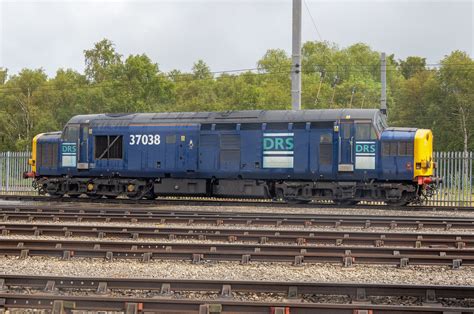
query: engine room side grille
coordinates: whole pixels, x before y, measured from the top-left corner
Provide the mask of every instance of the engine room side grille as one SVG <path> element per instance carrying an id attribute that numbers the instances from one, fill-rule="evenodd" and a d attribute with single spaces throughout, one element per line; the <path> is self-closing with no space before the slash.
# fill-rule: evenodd
<path id="1" fill-rule="evenodd" d="M 58 144 L 56 143 L 39 143 L 37 146 L 37 167 L 52 167 L 57 165 L 58 159 Z"/>

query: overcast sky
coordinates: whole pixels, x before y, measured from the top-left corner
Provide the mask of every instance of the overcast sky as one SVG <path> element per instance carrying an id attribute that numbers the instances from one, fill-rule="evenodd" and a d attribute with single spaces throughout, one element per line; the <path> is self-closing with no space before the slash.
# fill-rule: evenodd
<path id="1" fill-rule="evenodd" d="M 215 71 L 246 68 L 253 68 L 268 48 L 281 48 L 291 52 L 291 0 L 273 1 L 154 1 L 150 0 L 134 1 L 66 1 L 44 1 L 0 0 L 0 67 L 8 67 L 10 75 L 24 68 L 44 68 L 48 75 L 53 75 L 58 68 L 72 68 L 83 73 L 84 65 L 83 50 L 91 48 L 94 43 L 106 37 L 115 43 L 117 51 L 124 55 L 146 53 L 164 72 L 173 69 L 190 70 L 195 60 L 202 59 Z M 395 53 L 397 59 L 415 55 L 427 57 L 428 63 L 436 63 L 453 50 L 458 49 L 468 52 L 472 58 L 474 49 L 473 30 L 474 4 L 471 0 L 435 1 L 416 0 L 410 1 L 349 1 L 317 1 L 305 0 L 322 38 L 343 47 L 359 42 L 368 43 L 374 50 Z M 303 3 L 303 41 L 319 39 L 306 7 Z"/>

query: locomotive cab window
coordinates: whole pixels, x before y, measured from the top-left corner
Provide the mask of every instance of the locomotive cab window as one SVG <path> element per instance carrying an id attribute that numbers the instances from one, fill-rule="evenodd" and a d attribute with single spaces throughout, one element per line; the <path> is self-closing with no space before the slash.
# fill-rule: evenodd
<path id="1" fill-rule="evenodd" d="M 377 139 L 377 135 L 372 123 L 357 123 L 355 124 L 356 130 L 356 140 L 373 140 Z"/>
<path id="2" fill-rule="evenodd" d="M 411 142 L 405 141 L 400 141 L 399 144 L 398 155 L 403 156 L 412 156 L 413 154 L 413 145 Z"/>
<path id="3" fill-rule="evenodd" d="M 390 142 L 390 153 L 388 153 L 392 156 L 396 156 L 397 154 L 398 146 L 398 142 Z"/>
<path id="4" fill-rule="evenodd" d="M 123 137 L 120 135 L 99 135 L 95 137 L 95 159 L 99 160 L 104 159 L 123 159 Z"/>
<path id="5" fill-rule="evenodd" d="M 387 142 L 383 142 L 382 147 L 382 155 L 385 156 L 413 156 L 413 143 L 408 141 L 391 141 Z"/>
<path id="6" fill-rule="evenodd" d="M 64 130 L 62 134 L 62 139 L 67 142 L 77 142 L 77 141 L 79 137 L 79 132 L 80 128 L 79 124 L 69 124 Z"/>
<path id="7" fill-rule="evenodd" d="M 389 156 L 390 154 L 390 142 L 383 142 L 382 145 L 382 155 L 385 156 Z"/>

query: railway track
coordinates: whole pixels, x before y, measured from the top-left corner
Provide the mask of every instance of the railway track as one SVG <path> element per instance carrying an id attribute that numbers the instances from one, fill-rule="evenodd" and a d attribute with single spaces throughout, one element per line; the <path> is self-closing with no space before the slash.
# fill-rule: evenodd
<path id="1" fill-rule="evenodd" d="M 474 217 L 393 216 L 322 214 L 297 214 L 262 212 L 241 212 L 173 209 L 172 205 L 190 205 L 235 206 L 334 207 L 330 205 L 304 205 L 256 202 L 188 201 L 170 200 L 157 207 L 155 202 L 141 202 L 113 207 L 118 203 L 90 204 L 83 201 L 79 204 L 57 202 L 32 204 L 0 204 L 0 255 L 24 258 L 38 256 L 52 257 L 67 260 L 78 258 L 121 259 L 134 259 L 142 263 L 157 260 L 178 260 L 200 263 L 231 261 L 245 264 L 253 262 L 283 262 L 299 266 L 308 263 L 329 263 L 349 266 L 363 264 L 378 264 L 405 267 L 411 265 L 443 265 L 455 269 L 474 266 L 474 231 Z M 353 314 L 382 313 L 474 313 L 474 287 L 311 283 L 149 279 L 125 279 L 0 275 L 0 309 L 45 309 L 57 314 L 72 310 L 121 311 L 130 314 L 146 312 L 213 313 L 349 313 Z M 374 208 L 388 209 L 386 205 L 370 205 Z M 345 228 L 361 228 L 357 231 L 338 230 Z M 120 223 L 124 226 L 111 225 L 107 223 Z M 99 223 L 92 226 L 84 223 Z M 319 226 L 324 230 L 313 230 Z M 443 233 L 434 231 L 451 230 Z"/>
<path id="2" fill-rule="evenodd" d="M 196 263 L 203 261 L 239 261 L 246 263 L 253 261 L 282 262 L 291 262 L 295 264 L 324 262 L 339 263 L 350 266 L 354 263 L 385 264 L 404 266 L 409 264 L 450 265 L 454 268 L 458 268 L 462 265 L 474 265 L 474 234 L 448 234 L 426 233 L 421 234 L 393 232 L 388 233 L 357 231 L 352 232 L 289 230 L 253 229 L 195 228 L 188 226 L 184 228 L 154 227 L 130 227 L 73 225 L 0 223 L 1 235 L 32 236 L 80 237 L 97 238 L 97 240 L 60 241 L 56 239 L 41 240 L 40 239 L 0 239 L 0 254 L 24 257 L 31 256 L 50 256 L 68 259 L 72 257 L 119 258 L 132 258 L 147 261 L 154 259 L 167 259 L 190 260 Z M 110 241 L 103 242 L 107 239 L 127 239 L 127 242 Z M 177 240 L 196 240 L 189 243 L 181 243 Z M 151 242 L 139 242 L 140 239 L 154 240 Z M 205 242 L 211 241 L 230 242 L 226 243 Z"/>
<path id="3" fill-rule="evenodd" d="M 3 220 L 0 226 L 2 236 L 88 237 L 88 240 L 76 240 L 60 241 L 56 239 L 15 239 L 5 238 L 0 241 L 0 254 L 24 257 L 31 256 L 50 256 L 68 259 L 72 257 L 112 258 L 131 258 L 146 261 L 153 259 L 168 259 L 191 260 L 195 263 L 205 261 L 240 261 L 245 264 L 251 261 L 290 262 L 295 264 L 324 262 L 339 263 L 348 266 L 356 263 L 377 264 L 387 264 L 405 266 L 409 264 L 450 265 L 455 268 L 474 264 L 474 233 L 446 234 L 396 231 L 395 228 L 412 228 L 419 230 L 426 228 L 447 230 L 451 229 L 474 230 L 473 218 L 376 216 L 342 215 L 324 215 L 190 211 L 156 210 L 144 207 L 140 208 L 86 207 L 35 205 L 6 205 L 0 207 L 0 216 Z M 156 226 L 128 226 L 41 223 L 44 221 L 87 222 L 156 223 Z M 293 229 L 265 229 L 265 226 L 331 227 L 335 230 Z M 360 227 L 362 231 L 338 231 L 337 227 Z M 364 230 L 373 227 L 388 228 L 389 232 L 370 230 Z M 164 226 L 171 223 L 181 223 L 180 227 Z M 239 228 L 225 228 L 224 225 L 240 225 Z M 103 239 L 126 240 L 128 242 L 107 241 Z M 198 224 L 215 225 L 198 228 Z M 19 223 L 15 220 L 27 220 L 29 223 Z"/>
<path id="4" fill-rule="evenodd" d="M 327 244 L 338 245 L 359 245 L 392 246 L 397 245 L 413 247 L 430 246 L 439 246 L 461 248 L 474 247 L 474 234 L 454 234 L 395 232 L 318 230 L 320 231 L 292 230 L 256 229 L 211 228 L 177 227 L 144 227 L 132 226 L 124 227 L 104 225 L 98 226 L 91 225 L 57 224 L 0 223 L 0 229 L 3 236 L 11 235 L 50 236 L 62 236 L 66 237 L 77 236 L 99 238 L 140 239 L 166 239 L 170 240 L 181 239 L 187 240 L 192 239 L 231 242 L 250 242 L 263 244 L 270 243 L 300 243 L 319 245 Z"/>
<path id="5" fill-rule="evenodd" d="M 473 305 L 474 287 L 470 286 L 385 285 L 377 284 L 281 282 L 249 281 L 149 279 L 125 279 L 0 275 L 0 304 L 5 309 L 23 309 L 27 308 L 51 310 L 53 314 L 74 310 L 105 311 L 122 311 L 128 314 L 135 314 L 144 312 L 163 313 L 177 312 L 182 313 L 275 313 L 337 313 L 358 314 L 375 312 L 380 313 L 472 313 L 474 309 Z M 396 300 L 403 304 L 397 305 Z"/>
<path id="6" fill-rule="evenodd" d="M 238 261 L 243 264 L 251 262 L 290 262 L 297 266 L 306 263 L 337 263 L 347 267 L 357 264 L 385 264 L 403 267 L 410 265 L 448 265 L 455 269 L 464 266 L 474 266 L 474 249 L 456 249 L 444 247 L 420 248 L 394 247 L 328 246 L 244 244 L 189 243 L 167 242 L 131 242 L 103 241 L 39 239 L 1 239 L 0 244 L 0 254 L 25 258 L 29 256 L 44 256 L 61 258 L 68 260 L 74 257 L 79 258 L 103 258 L 107 260 L 118 259 L 136 259 L 146 262 L 153 260 L 185 260 L 197 263 L 215 261 Z"/>
<path id="7" fill-rule="evenodd" d="M 54 198 L 46 196 L 32 195 L 0 195 L 0 200 L 11 201 L 36 202 L 67 203 L 113 204 L 154 205 L 195 205 L 202 206 L 206 205 L 211 206 L 260 206 L 294 208 L 364 208 L 391 210 L 402 210 L 427 211 L 435 210 L 474 211 L 474 207 L 468 206 L 423 205 L 401 206 L 387 206 L 386 204 L 374 203 L 370 203 L 350 206 L 346 205 L 342 206 L 331 203 L 318 202 L 310 203 L 290 203 L 277 201 L 273 201 L 269 199 L 233 199 L 211 198 L 159 198 L 152 200 L 146 200 L 144 199 L 136 200 L 124 198 L 108 199 L 104 198 L 97 199 L 83 198 L 72 198 L 66 197 L 58 198 Z"/>
<path id="8" fill-rule="evenodd" d="M 399 228 L 410 228 L 420 230 L 424 228 L 446 230 L 453 229 L 474 230 L 474 218 L 467 218 L 416 216 L 377 216 L 373 215 L 301 214 L 255 213 L 177 210 L 142 208 L 80 207 L 56 206 L 44 205 L 0 205 L 0 219 L 5 222 L 11 220 L 25 220 L 39 222 L 46 221 L 79 222 L 106 222 L 129 223 L 183 224 L 190 225 L 196 224 L 217 225 L 227 225 L 292 226 L 315 227 L 348 227 L 369 228 L 374 227 L 394 229 Z"/>

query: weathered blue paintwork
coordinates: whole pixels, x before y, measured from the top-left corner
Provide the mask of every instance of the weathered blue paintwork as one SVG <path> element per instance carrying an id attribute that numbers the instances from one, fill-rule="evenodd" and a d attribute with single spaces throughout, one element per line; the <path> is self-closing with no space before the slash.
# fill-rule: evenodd
<path id="1" fill-rule="evenodd" d="M 236 118 L 230 122 L 237 124 L 234 130 L 215 130 L 214 125 L 219 122 L 216 117 L 212 122 L 213 128 L 200 130 L 206 117 L 194 120 L 188 117 L 180 119 L 178 115 L 174 120 L 156 119 L 111 117 L 100 115 L 81 116 L 73 118 L 68 125 L 80 125 L 79 136 L 75 142 L 77 149 L 77 163 L 85 167 L 63 166 L 61 163 L 63 155 L 62 149 L 57 149 L 57 166 L 49 167 L 38 165 L 37 175 L 58 176 L 63 175 L 88 177 L 103 176 L 137 177 L 220 178 L 236 178 L 306 180 L 345 180 L 349 181 L 386 180 L 410 180 L 413 176 L 413 170 L 407 168 L 407 163 L 413 162 L 413 156 L 381 156 L 382 142 L 404 140 L 413 142 L 416 129 L 385 129 L 377 128 L 377 139 L 361 139 L 355 140 L 356 132 L 354 121 L 358 121 L 359 116 L 365 121 L 372 121 L 375 126 L 380 118 L 377 110 L 339 110 L 332 116 L 326 116 L 318 120 L 307 113 L 292 119 L 287 113 L 281 120 L 275 119 L 267 121 L 261 119 L 256 121 L 262 125 L 262 129 L 252 130 L 239 129 L 249 120 Z M 100 135 L 123 135 L 123 159 L 99 160 L 94 159 L 94 137 Z M 323 135 L 328 135 L 332 144 L 332 161 L 329 165 L 320 162 L 320 141 Z M 160 135 L 160 143 L 156 145 L 131 145 L 131 136 L 138 135 Z M 52 134 L 38 138 L 38 144 L 46 143 L 58 143 L 60 148 L 62 143 L 72 141 L 63 139 L 57 134 Z M 281 122 L 290 124 L 288 129 L 266 129 L 267 122 Z M 240 142 L 239 150 L 231 147 L 236 142 L 225 148 L 221 142 L 226 136 Z M 373 159 L 373 169 L 360 169 L 356 167 L 356 158 L 370 165 Z M 339 164 L 354 165 L 354 171 L 340 171 Z M 341 135 L 342 128 L 348 128 L 347 139 Z M 312 128 L 310 123 L 323 122 L 320 127 Z M 303 127 L 296 128 L 293 123 L 301 123 Z"/>
<path id="2" fill-rule="evenodd" d="M 414 159 L 413 155 L 407 156 L 384 156 L 379 154 L 382 166 L 380 176 L 386 180 L 412 180 L 414 172 L 413 167 Z M 410 143 L 414 143 L 415 134 L 417 130 L 416 128 L 389 128 L 384 130 L 381 137 L 381 142 L 390 142 L 405 141 Z"/>

